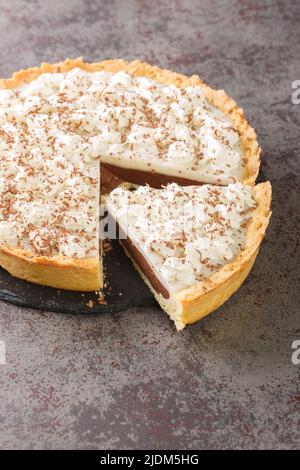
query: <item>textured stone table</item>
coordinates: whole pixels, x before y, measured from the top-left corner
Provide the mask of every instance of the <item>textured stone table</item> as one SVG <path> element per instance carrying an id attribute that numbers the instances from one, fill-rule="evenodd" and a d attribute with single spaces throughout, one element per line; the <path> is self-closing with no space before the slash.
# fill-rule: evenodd
<path id="1" fill-rule="evenodd" d="M 244 0 L 234 1 L 198 0 L 112 1 L 36 1 L 0 0 L 0 76 L 8 76 L 19 68 L 81 55 L 90 61 L 116 57 L 138 58 L 188 74 L 197 73 L 213 87 L 224 87 L 244 108 L 248 119 L 257 130 L 264 152 L 263 175 L 272 181 L 274 193 L 272 222 L 254 270 L 245 284 L 227 304 L 200 323 L 177 334 L 169 320 L 159 309 L 133 310 L 113 315 L 91 316 L 62 315 L 16 307 L 5 303 L 0 303 L 0 339 L 6 342 L 7 364 L 0 367 L 0 448 L 11 448 L 233 448 L 295 448 L 299 446 L 300 366 L 292 365 L 292 340 L 300 339 L 299 296 L 299 205 L 300 106 L 291 103 L 291 82 L 300 78 L 300 2 Z"/>

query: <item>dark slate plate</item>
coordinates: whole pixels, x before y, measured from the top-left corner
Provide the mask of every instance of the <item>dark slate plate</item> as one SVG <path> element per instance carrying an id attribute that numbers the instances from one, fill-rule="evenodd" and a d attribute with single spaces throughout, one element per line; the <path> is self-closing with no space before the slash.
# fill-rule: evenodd
<path id="1" fill-rule="evenodd" d="M 156 305 L 155 299 L 134 268 L 117 241 L 111 241 L 111 250 L 106 252 L 104 256 L 105 277 L 107 288 L 103 290 L 105 295 L 104 299 L 106 303 L 99 303 L 99 296 L 92 292 L 76 292 L 60 290 L 52 288 L 40 286 L 29 282 L 17 279 L 0 267 L 0 299 L 18 305 L 57 312 L 68 313 L 96 313 L 117 312 L 134 306 L 147 307 Z"/>

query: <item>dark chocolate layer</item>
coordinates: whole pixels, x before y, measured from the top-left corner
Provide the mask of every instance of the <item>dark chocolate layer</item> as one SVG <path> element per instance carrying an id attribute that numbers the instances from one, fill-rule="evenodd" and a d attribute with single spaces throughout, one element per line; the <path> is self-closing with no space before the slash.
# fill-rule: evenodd
<path id="1" fill-rule="evenodd" d="M 199 185 L 204 184 L 200 182 L 176 176 L 169 175 L 165 175 L 152 171 L 144 171 L 124 168 L 115 166 L 110 164 L 102 163 L 101 166 L 101 176 L 105 178 L 109 177 L 110 182 L 107 186 L 111 188 L 110 190 L 114 189 L 120 182 L 124 181 L 140 185 L 150 184 L 149 185 L 154 188 L 161 188 L 161 187 L 171 183 L 176 183 L 182 186 L 195 185 Z M 105 183 L 104 187 L 106 192 L 106 185 Z M 118 184 L 116 184 L 118 180 Z"/>
<path id="2" fill-rule="evenodd" d="M 149 281 L 151 285 L 156 292 L 161 294 L 165 299 L 169 299 L 169 293 L 167 289 L 163 285 L 157 277 L 154 272 L 152 268 L 148 262 L 143 255 L 132 241 L 123 231 L 117 223 L 116 224 L 117 228 L 117 232 L 119 236 L 120 242 L 124 247 L 127 251 L 133 260 L 139 267 L 143 273 Z"/>

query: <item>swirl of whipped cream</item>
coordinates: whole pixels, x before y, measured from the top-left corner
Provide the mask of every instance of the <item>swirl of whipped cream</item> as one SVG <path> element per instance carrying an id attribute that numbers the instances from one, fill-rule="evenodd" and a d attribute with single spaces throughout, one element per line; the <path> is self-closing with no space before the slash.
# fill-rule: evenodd
<path id="1" fill-rule="evenodd" d="M 180 282 L 183 288 L 193 285 L 195 277 L 193 267 L 189 260 L 172 256 L 166 259 L 165 261 L 159 269 L 162 275 L 170 285 Z"/>
<path id="2" fill-rule="evenodd" d="M 0 220 L 0 236 L 1 242 L 7 244 L 7 245 L 12 247 L 16 246 L 18 240 L 21 236 L 21 232 L 20 227 L 17 222 L 11 221 L 4 221 Z"/>
<path id="3" fill-rule="evenodd" d="M 167 157 L 168 161 L 180 166 L 184 166 L 186 164 L 191 164 L 193 161 L 195 156 L 193 147 L 189 145 L 182 141 L 178 141 L 173 143 L 169 146 Z"/>

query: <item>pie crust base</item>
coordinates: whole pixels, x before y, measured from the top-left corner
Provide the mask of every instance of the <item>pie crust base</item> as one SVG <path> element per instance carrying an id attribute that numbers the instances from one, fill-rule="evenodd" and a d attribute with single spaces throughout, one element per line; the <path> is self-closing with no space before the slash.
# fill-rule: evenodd
<path id="1" fill-rule="evenodd" d="M 33 257 L 25 251 L 17 249 L 11 249 L 0 245 L 0 265 L 15 277 L 29 281 L 38 284 L 61 289 L 77 291 L 94 291 L 98 290 L 103 286 L 102 275 L 102 262 L 96 258 L 75 259 L 59 256 L 50 258 L 44 257 Z"/>
<path id="2" fill-rule="evenodd" d="M 207 85 L 196 75 L 189 77 L 138 61 L 128 62 L 118 59 L 89 64 L 79 58 L 74 60 L 68 59 L 63 62 L 54 64 L 42 63 L 40 67 L 35 67 L 17 72 L 11 78 L 0 80 L 0 88 L 7 88 L 11 89 L 34 80 L 43 73 L 66 72 L 77 67 L 87 71 L 99 71 L 103 70 L 111 72 L 124 71 L 136 76 L 143 76 L 165 84 L 186 87 L 192 85 L 198 85 L 202 87 L 209 102 L 221 110 L 230 117 L 239 133 L 245 161 L 244 174 L 242 182 L 249 185 L 254 185 L 259 170 L 260 160 L 260 148 L 257 142 L 255 132 L 248 124 L 240 107 L 222 90 L 214 90 Z M 14 276 L 39 284 L 62 289 L 90 291 L 97 290 L 103 286 L 102 265 L 101 260 L 95 258 L 81 259 L 75 259 L 63 257 L 33 257 L 30 253 L 14 248 L 10 248 L 0 245 L 0 265 Z M 214 297 L 218 292 L 212 293 L 212 286 L 205 294 L 201 286 L 201 295 L 195 287 L 180 293 L 178 300 L 183 310 L 183 323 L 190 323 L 204 316 L 226 300 L 239 286 L 246 276 L 241 273 L 234 285 L 229 284 L 220 294 L 222 298 L 220 302 Z M 198 299 L 206 299 L 204 306 Z M 207 313 L 199 314 L 200 310 Z M 219 280 L 223 284 L 224 280 Z"/>

